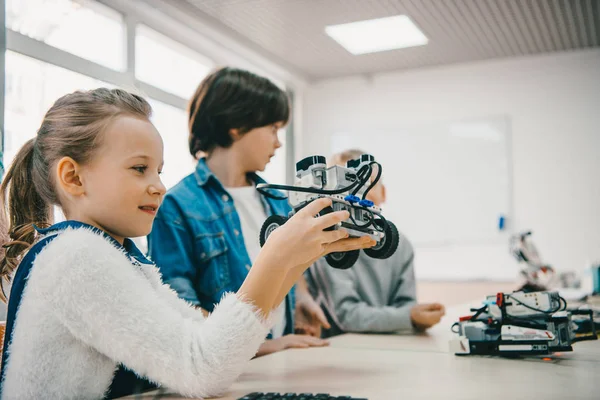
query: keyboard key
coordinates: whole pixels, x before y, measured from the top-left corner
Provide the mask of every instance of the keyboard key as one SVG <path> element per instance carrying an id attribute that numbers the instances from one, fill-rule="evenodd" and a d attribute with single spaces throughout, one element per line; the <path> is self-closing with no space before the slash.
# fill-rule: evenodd
<path id="1" fill-rule="evenodd" d="M 256 392 L 252 392 L 254 393 L 250 393 L 239 399 L 237 400 L 254 400 L 262 395 L 262 393 Z"/>

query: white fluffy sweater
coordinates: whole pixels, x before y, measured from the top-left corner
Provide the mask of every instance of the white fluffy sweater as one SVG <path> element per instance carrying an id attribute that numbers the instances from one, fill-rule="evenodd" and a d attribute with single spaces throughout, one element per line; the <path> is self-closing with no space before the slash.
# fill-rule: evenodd
<path id="1" fill-rule="evenodd" d="M 226 295 L 210 316 L 205 319 L 200 311 L 192 308 L 161 281 L 160 274 L 154 265 L 133 265 L 128 255 L 116 247 L 105 237 L 88 229 L 66 229 L 41 251 L 35 259 L 18 311 L 6 367 L 2 399 L 101 399 L 112 382 L 113 375 L 119 363 L 154 382 L 186 396 L 206 397 L 219 395 L 239 376 L 247 361 L 253 357 L 271 328 L 275 315 L 265 321 L 253 306 L 240 300 L 234 293 Z"/>

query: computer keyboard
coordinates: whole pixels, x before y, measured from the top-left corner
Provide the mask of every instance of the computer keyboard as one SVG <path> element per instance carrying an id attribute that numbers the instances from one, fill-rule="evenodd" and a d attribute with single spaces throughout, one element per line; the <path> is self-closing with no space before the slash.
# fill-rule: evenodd
<path id="1" fill-rule="evenodd" d="M 349 396 L 334 396 L 329 394 L 321 393 L 316 394 L 308 393 L 284 393 L 286 394 L 272 392 L 270 393 L 253 392 L 255 393 L 250 393 L 238 399 L 239 400 L 369 400 L 366 398 L 356 398 Z"/>

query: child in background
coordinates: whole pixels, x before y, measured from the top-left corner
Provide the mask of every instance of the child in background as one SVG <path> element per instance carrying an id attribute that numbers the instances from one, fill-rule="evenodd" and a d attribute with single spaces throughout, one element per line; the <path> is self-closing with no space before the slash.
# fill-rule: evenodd
<path id="1" fill-rule="evenodd" d="M 290 105 L 286 94 L 269 80 L 247 71 L 233 68 L 221 68 L 208 75 L 199 85 L 189 104 L 189 151 L 192 156 L 202 154 L 193 173 L 184 178 L 166 194 L 164 204 L 158 213 L 151 233 L 148 238 L 149 254 L 156 263 L 166 281 L 181 298 L 210 313 L 225 291 L 238 291 L 260 251 L 259 236 L 262 225 L 268 216 L 275 214 L 287 216 L 291 208 L 286 200 L 274 200 L 261 195 L 256 189 L 256 185 L 265 182 L 256 173 L 264 170 L 281 144 L 277 132 L 289 121 Z M 327 325 L 327 321 L 320 308 L 310 295 L 303 277 L 281 306 L 281 317 L 258 352 L 259 356 L 294 347 L 324 346 L 328 343 L 318 337 L 293 334 L 300 318 L 302 327 Z"/>
<path id="2" fill-rule="evenodd" d="M 201 397 L 218 395 L 232 383 L 255 354 L 277 316 L 271 315 L 295 281 L 316 258 L 336 249 L 369 245 L 365 241 L 343 240 L 345 232 L 331 233 L 321 229 L 347 217 L 340 212 L 315 219 L 313 215 L 327 205 L 326 201 L 315 202 L 270 237 L 238 292 L 225 294 L 212 314 L 206 318 L 163 284 L 157 269 L 128 238 L 148 234 L 165 193 L 160 177 L 163 161 L 163 144 L 159 134 L 149 120 L 151 108 L 143 98 L 118 89 L 97 89 L 86 92 L 76 92 L 60 98 L 47 113 L 35 138 L 28 141 L 18 153 L 2 184 L 2 197 L 8 209 L 10 242 L 5 243 L 6 253 L 0 260 L 0 271 L 2 280 L 14 275 L 9 302 L 0 391 L 1 399 L 85 399 L 112 398 L 132 393 L 137 389 L 161 385 L 186 396 Z M 68 221 L 52 225 L 52 205 L 59 205 Z"/>
<path id="3" fill-rule="evenodd" d="M 361 252 L 358 260 L 354 266 L 346 270 L 333 269 L 320 259 L 307 273 L 309 285 L 318 302 L 320 302 L 330 322 L 331 328 L 323 332 L 325 338 L 346 332 L 370 332 L 383 333 L 411 329 L 424 330 L 438 323 L 445 312 L 444 306 L 438 303 L 428 304 L 416 304 L 416 290 L 413 261 L 414 257 L 413 247 L 404 235 L 400 233 L 398 249 L 389 259 L 374 259 Z M 381 180 L 368 192 L 367 199 L 379 206 L 386 201 L 386 190 Z M 347 161 L 358 158 L 365 153 L 359 150 L 349 150 L 335 155 L 330 159 L 333 165 L 345 166 Z"/>

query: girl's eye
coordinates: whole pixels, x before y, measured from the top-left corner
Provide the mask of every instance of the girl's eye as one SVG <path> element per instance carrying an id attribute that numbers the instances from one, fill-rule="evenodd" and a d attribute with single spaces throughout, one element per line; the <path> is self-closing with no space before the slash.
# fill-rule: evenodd
<path id="1" fill-rule="evenodd" d="M 147 168 L 147 166 L 135 166 L 131 168 L 142 174 L 144 173 Z"/>

